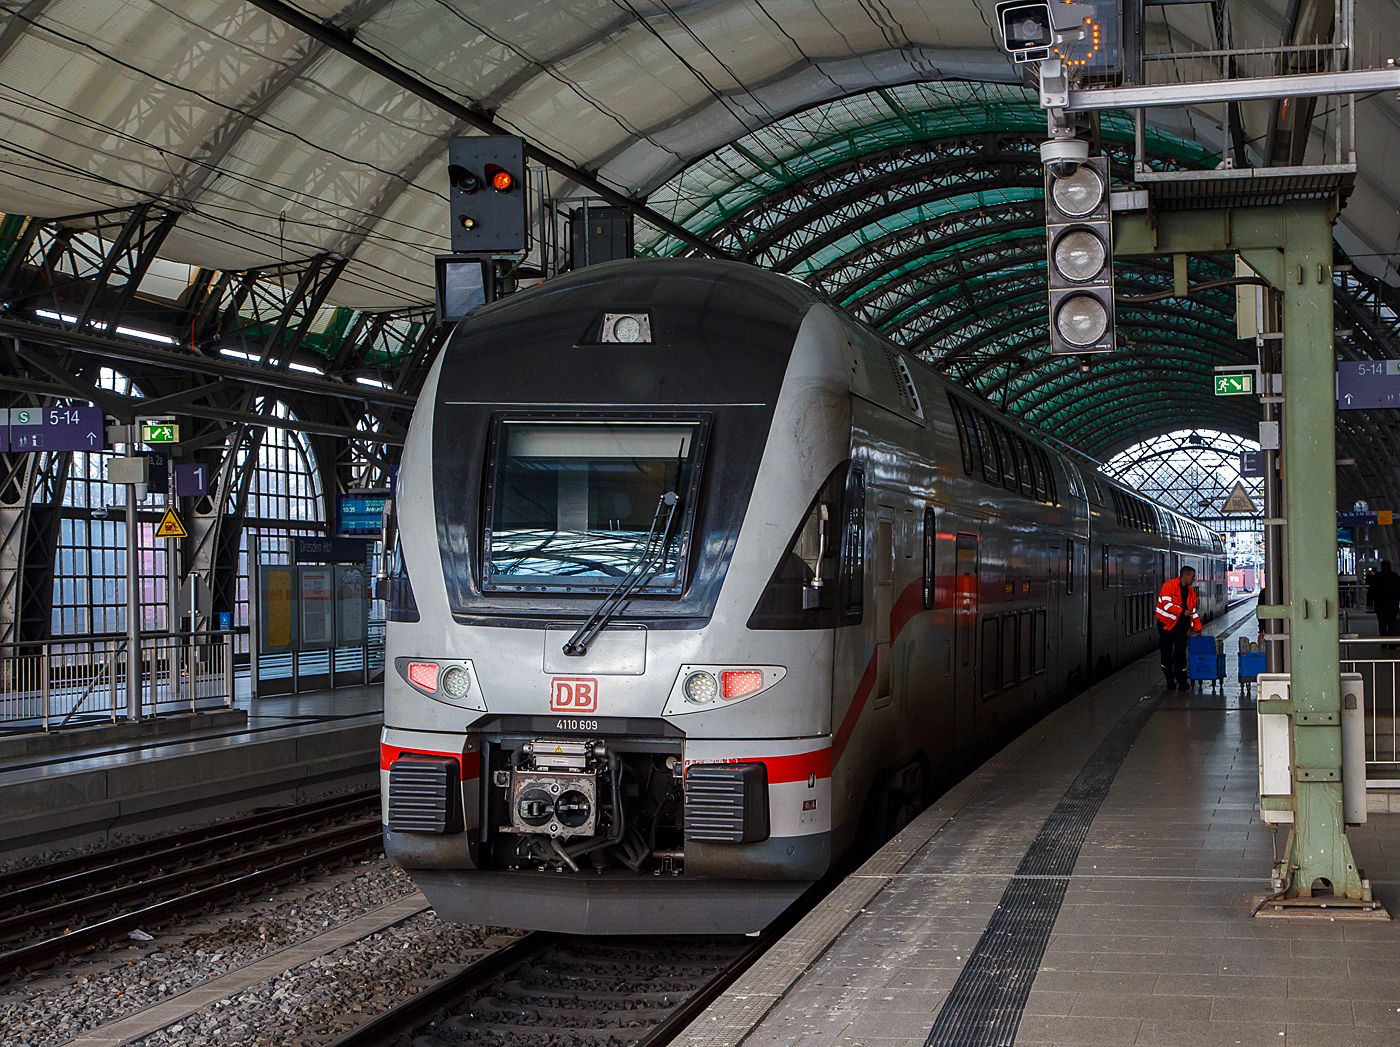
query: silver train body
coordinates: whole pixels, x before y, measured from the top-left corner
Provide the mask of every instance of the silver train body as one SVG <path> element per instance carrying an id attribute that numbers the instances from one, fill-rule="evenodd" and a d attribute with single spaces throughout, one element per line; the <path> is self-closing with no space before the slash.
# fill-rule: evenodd
<path id="1" fill-rule="evenodd" d="M 635 260 L 598 265 L 507 298 L 462 322 L 431 371 L 409 430 L 399 479 L 381 760 L 386 853 L 405 868 L 444 918 L 480 924 L 605 933 L 749 932 L 761 928 L 850 849 L 862 824 L 888 834 L 915 812 L 938 769 L 1156 646 L 1153 609 L 1157 588 L 1185 562 L 1197 567 L 1203 617 L 1225 609 L 1223 547 L 1207 531 L 1075 462 L 792 281 L 745 265 L 693 260 Z M 632 587 L 581 654 L 564 651 L 586 620 L 620 586 Z"/>

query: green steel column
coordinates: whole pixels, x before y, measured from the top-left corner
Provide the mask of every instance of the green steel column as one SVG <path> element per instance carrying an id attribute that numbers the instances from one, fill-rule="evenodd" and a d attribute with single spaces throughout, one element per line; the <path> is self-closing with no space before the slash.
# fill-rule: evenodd
<path id="1" fill-rule="evenodd" d="M 1315 881 L 1328 880 L 1336 895 L 1361 901 L 1363 889 L 1346 836 L 1342 809 L 1339 638 L 1337 611 L 1334 295 L 1331 269 L 1333 208 L 1329 202 L 1287 204 L 1281 272 L 1275 269 L 1284 304 L 1283 372 L 1285 397 L 1282 432 L 1289 597 L 1290 692 L 1294 746 L 1294 827 L 1285 873 L 1286 897 L 1309 898 Z"/>

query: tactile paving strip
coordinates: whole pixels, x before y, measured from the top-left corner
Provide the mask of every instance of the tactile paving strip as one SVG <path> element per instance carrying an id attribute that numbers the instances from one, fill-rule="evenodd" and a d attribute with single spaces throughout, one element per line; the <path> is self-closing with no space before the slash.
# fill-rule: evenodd
<path id="1" fill-rule="evenodd" d="M 1158 700 L 1144 698 L 1119 721 L 1093 754 L 1047 819 L 1029 847 L 967 963 L 938 1014 L 926 1041 L 926 1047 L 1004 1047 L 1013 1041 L 1082 846 L 1097 813 L 1134 741 L 1156 708 Z"/>

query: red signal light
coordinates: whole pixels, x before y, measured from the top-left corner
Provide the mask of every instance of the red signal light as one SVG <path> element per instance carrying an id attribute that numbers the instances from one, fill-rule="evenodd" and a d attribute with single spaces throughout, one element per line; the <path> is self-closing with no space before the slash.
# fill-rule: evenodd
<path id="1" fill-rule="evenodd" d="M 485 167 L 486 178 L 493 189 L 498 192 L 508 192 L 515 186 L 515 178 L 511 173 L 498 165 L 490 164 Z"/>
<path id="2" fill-rule="evenodd" d="M 729 670 L 721 673 L 721 687 L 723 699 L 731 699 L 743 696 L 757 691 L 762 687 L 763 679 L 763 673 L 758 670 Z"/>

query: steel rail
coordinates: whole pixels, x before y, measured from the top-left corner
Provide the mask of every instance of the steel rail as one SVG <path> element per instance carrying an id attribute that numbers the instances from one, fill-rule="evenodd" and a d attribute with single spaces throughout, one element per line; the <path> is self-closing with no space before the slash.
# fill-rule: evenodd
<path id="1" fill-rule="evenodd" d="M 0 878 L 0 910 L 28 904 L 36 898 L 61 895 L 79 890 L 89 891 L 103 880 L 115 880 L 143 866 L 149 868 L 186 859 L 202 851 L 210 852 L 240 843 L 288 826 L 305 825 L 319 818 L 334 817 L 380 801 L 376 791 L 357 791 L 351 795 L 247 817 L 211 826 L 14 871 Z"/>
<path id="2" fill-rule="evenodd" d="M 64 933 L 53 934 L 0 951 L 0 982 L 27 974 L 29 968 L 73 956 L 75 951 L 99 948 L 138 926 L 158 926 L 182 914 L 203 911 L 222 902 L 241 898 L 250 890 L 300 875 L 305 869 L 380 847 L 383 833 L 377 816 L 370 825 L 363 821 L 298 837 L 269 847 L 234 855 L 190 869 L 131 883 L 75 901 L 28 913 L 17 913 L 0 922 L 0 932 L 14 940 L 21 927 L 28 934 L 36 928 L 64 926 Z M 177 892 L 168 897 L 150 902 L 151 894 L 167 888 Z M 81 922 L 96 915 L 107 917 L 85 925 Z M 195 883 L 193 891 L 180 889 Z"/>
<path id="3" fill-rule="evenodd" d="M 319 20 L 279 0 L 248 0 L 252 4 L 335 51 L 478 130 L 490 135 L 513 135 L 512 131 L 481 112 L 444 93 L 413 74 L 355 42 L 351 34 L 330 23 Z M 591 174 L 525 139 L 525 155 L 615 205 L 627 209 L 662 231 L 715 258 L 731 258 L 728 253 L 641 202 L 609 186 Z"/>

